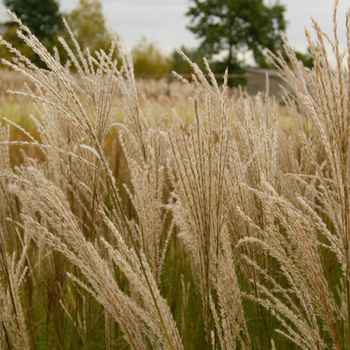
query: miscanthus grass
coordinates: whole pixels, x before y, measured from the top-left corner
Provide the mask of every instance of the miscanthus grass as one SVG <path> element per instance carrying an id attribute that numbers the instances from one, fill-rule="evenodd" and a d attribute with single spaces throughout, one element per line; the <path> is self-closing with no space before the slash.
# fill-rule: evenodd
<path id="1" fill-rule="evenodd" d="M 18 35 L 40 58 L 45 69 L 37 67 L 6 41 L 0 40 L 13 54 L 12 60 L 2 62 L 28 79 L 22 91 L 11 92 L 31 98 L 36 110 L 35 116 L 28 116 L 37 130 L 30 132 L 7 116 L 1 120 L 0 135 L 0 308 L 0 347 L 4 349 L 255 349 L 350 349 L 350 201 L 349 197 L 350 95 L 350 13 L 346 18 L 347 49 L 342 53 L 338 38 L 336 4 L 334 12 L 334 34 L 332 39 L 314 22 L 316 41 L 307 33 L 314 62 L 314 69 L 304 68 L 289 47 L 285 46 L 285 56 L 268 54 L 289 86 L 284 101 L 290 122 L 285 124 L 279 103 L 270 95 L 267 81 L 265 94 L 252 97 L 242 91 L 232 98 L 225 73 L 223 86 L 218 85 L 207 62 L 205 73 L 184 56 L 193 69 L 191 80 L 179 78 L 191 100 L 193 120 L 182 116 L 183 108 L 154 115 L 156 107 L 140 108 L 146 104 L 134 76 L 131 58 L 115 40 L 108 52 L 82 50 L 72 36 L 71 47 L 62 37 L 59 42 L 67 52 L 68 62 L 61 62 L 57 52 L 50 53 L 14 15 L 9 14 L 19 27 Z M 337 64 L 332 66 L 326 48 L 329 44 Z"/>

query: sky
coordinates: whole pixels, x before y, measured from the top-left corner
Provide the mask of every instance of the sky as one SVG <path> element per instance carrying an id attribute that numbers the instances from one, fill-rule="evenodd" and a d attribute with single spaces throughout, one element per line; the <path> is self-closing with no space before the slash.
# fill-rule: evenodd
<path id="1" fill-rule="evenodd" d="M 168 53 L 182 45 L 189 47 L 194 47 L 198 45 L 198 42 L 194 36 L 186 27 L 189 23 L 189 19 L 185 15 L 190 4 L 190 0 L 101 0 L 105 17 L 115 31 L 129 49 L 135 45 L 144 37 L 151 41 L 155 42 L 164 53 Z M 286 12 L 285 17 L 288 22 L 287 33 L 287 38 L 290 44 L 296 49 L 305 51 L 307 44 L 304 33 L 305 27 L 312 30 L 311 23 L 311 17 L 317 19 L 322 28 L 329 34 L 332 30 L 333 0 L 280 0 L 280 3 L 286 6 Z M 345 45 L 345 13 L 350 7 L 350 0 L 339 0 L 338 14 L 340 32 L 344 34 L 340 36 L 341 42 Z M 61 8 L 64 11 L 69 11 L 78 5 L 79 0 L 60 0 Z M 4 19 L 5 15 L 3 5 L 0 8 L 0 20 Z M 266 0 L 265 3 L 274 3 L 274 0 Z"/>

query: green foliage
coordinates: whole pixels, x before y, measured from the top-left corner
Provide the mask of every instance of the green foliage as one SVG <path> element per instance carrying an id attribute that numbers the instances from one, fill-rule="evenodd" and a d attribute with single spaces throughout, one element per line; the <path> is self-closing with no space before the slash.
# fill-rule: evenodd
<path id="1" fill-rule="evenodd" d="M 134 63 L 134 70 L 136 75 L 141 75 L 156 77 L 160 77 L 164 75 L 169 74 L 171 70 L 171 63 L 170 59 L 164 56 L 154 43 L 149 42 L 144 38 L 139 42 L 139 44 L 132 49 L 132 55 Z"/>
<path id="2" fill-rule="evenodd" d="M 50 50 L 57 45 L 63 63 L 68 59 L 67 55 L 58 42 L 58 36 L 62 36 L 70 43 L 71 39 L 63 27 L 63 23 L 57 0 L 4 0 L 4 4 L 21 19 L 21 20 L 40 40 Z M 67 21 L 79 44 L 83 49 L 88 47 L 93 52 L 99 49 L 108 50 L 112 40 L 112 35 L 107 29 L 102 11 L 102 3 L 98 0 L 80 0 L 79 5 L 69 13 L 65 14 Z M 0 24 L 0 33 L 6 40 L 14 45 L 20 52 L 40 66 L 43 66 L 32 50 L 25 45 L 18 37 L 16 33 L 18 25 L 12 22 Z M 10 59 L 11 55 L 4 46 L 0 46 L 0 54 L 2 58 Z"/>
<path id="3" fill-rule="evenodd" d="M 8 26 L 4 23 L 0 23 L 0 34 L 5 40 L 9 42 L 24 55 L 32 60 L 34 60 L 34 54 L 32 50 L 25 45 L 23 43 L 18 37 L 16 33 L 18 27 L 14 25 Z M 5 59 L 9 60 L 11 58 L 11 54 L 9 52 L 4 46 L 0 46 L 0 58 Z M 0 61 L 0 66 L 2 69 L 2 65 Z"/>
<path id="4" fill-rule="evenodd" d="M 80 0 L 78 7 L 76 8 L 66 16 L 67 21 L 75 37 L 82 48 L 89 48 L 91 52 L 99 49 L 108 50 L 111 43 L 112 37 L 106 26 L 105 19 L 102 12 L 102 5 L 100 1 L 96 0 Z"/>
<path id="5" fill-rule="evenodd" d="M 184 60 L 182 56 L 175 50 L 174 50 L 171 55 L 172 65 L 172 70 L 180 74 L 191 74 L 193 71 L 193 69 L 188 62 Z M 188 48 L 184 46 L 183 45 L 180 49 L 192 62 L 197 64 L 201 69 L 204 69 L 203 56 L 204 56 L 202 52 L 198 49 L 196 48 Z"/>
<path id="6" fill-rule="evenodd" d="M 62 16 L 60 12 L 58 0 L 4 0 L 4 5 L 19 18 L 44 45 L 47 49 L 51 50 L 57 43 L 57 34 L 63 27 Z M 18 29 L 18 25 L 11 21 L 0 24 L 0 33 L 4 39 L 13 44 L 13 46 L 40 67 L 44 67 L 42 63 L 35 54 L 23 41 L 19 39 L 16 33 Z M 12 55 L 8 52 L 6 48 L 2 46 L 0 49 L 0 54 L 1 58 L 10 59 Z"/>
<path id="7" fill-rule="evenodd" d="M 57 0 L 4 0 L 4 4 L 10 11 L 14 13 L 20 18 L 24 25 L 28 26 L 31 31 L 40 41 L 44 41 L 45 44 L 53 40 L 57 32 L 62 26 L 62 18 L 59 7 L 59 4 Z M 12 23 L 6 23 L 9 27 L 15 25 Z"/>
<path id="8" fill-rule="evenodd" d="M 264 50 L 269 49 L 275 53 L 282 45 L 282 35 L 286 28 L 286 22 L 284 18 L 285 7 L 277 2 L 273 5 L 269 6 L 264 4 L 263 0 L 192 0 L 192 4 L 189 9 L 186 15 L 191 18 L 191 23 L 188 27 L 201 42 L 200 47 L 206 54 L 211 56 L 219 53 L 226 52 L 225 64 L 231 71 L 241 64 L 239 57 L 239 53 L 250 51 L 258 65 L 263 66 L 266 64 L 264 57 Z"/>
<path id="9" fill-rule="evenodd" d="M 295 54 L 298 59 L 299 60 L 303 63 L 305 67 L 312 68 L 314 65 L 314 61 L 309 48 L 308 49 L 306 53 L 304 53 L 299 51 L 295 51 Z M 288 63 L 288 57 L 284 58 L 286 59 Z"/>

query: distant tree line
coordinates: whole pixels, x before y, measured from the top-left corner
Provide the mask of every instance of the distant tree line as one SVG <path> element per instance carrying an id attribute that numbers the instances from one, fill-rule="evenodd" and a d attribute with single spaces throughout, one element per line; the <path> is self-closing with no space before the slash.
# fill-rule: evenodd
<path id="1" fill-rule="evenodd" d="M 285 7 L 277 2 L 271 5 L 265 5 L 264 0 L 191 0 L 187 15 L 190 20 L 189 28 L 200 41 L 198 48 L 181 47 L 182 51 L 194 62 L 203 68 L 202 56 L 208 58 L 214 73 L 222 74 L 227 67 L 230 73 L 243 73 L 247 67 L 247 63 L 244 57 L 249 54 L 257 67 L 269 68 L 264 55 L 266 49 L 276 52 L 282 48 L 282 38 L 286 29 L 286 22 L 284 18 Z M 108 50 L 112 40 L 112 33 L 108 30 L 102 11 L 102 3 L 98 0 L 80 0 L 78 6 L 69 13 L 61 13 L 58 0 L 3 0 L 4 5 L 18 16 L 50 51 L 57 47 L 61 60 L 69 60 L 58 39 L 60 35 L 70 44 L 70 38 L 64 26 L 63 19 L 64 16 L 77 41 L 82 48 L 89 48 L 90 52 L 94 52 L 99 49 Z M 135 71 L 135 75 L 161 77 L 175 71 L 181 74 L 191 74 L 191 68 L 175 50 L 168 56 L 164 55 L 155 43 L 142 39 L 132 50 Z M 12 42 L 15 47 L 37 64 L 39 63 L 35 53 L 29 49 L 16 36 L 17 26 L 9 21 L 0 24 L 0 34 L 8 41 Z M 298 57 L 308 66 L 312 66 L 312 61 L 309 54 L 297 52 Z M 10 58 L 11 54 L 4 47 L 0 47 L 0 57 Z"/>
<path id="2" fill-rule="evenodd" d="M 80 0 L 78 6 L 70 12 L 66 13 L 61 13 L 58 0 L 3 0 L 4 5 L 19 18 L 46 47 L 51 52 L 55 46 L 60 54 L 60 58 L 63 62 L 68 60 L 67 54 L 57 39 L 61 36 L 71 45 L 71 39 L 64 25 L 63 18 L 65 18 L 79 45 L 83 48 L 88 48 L 92 52 L 99 49 L 108 50 L 112 39 L 112 35 L 107 28 L 103 14 L 101 2 L 97 0 Z M 0 34 L 35 63 L 41 65 L 35 54 L 30 50 L 26 46 L 17 36 L 17 25 L 10 20 L 0 25 Z M 0 46 L 0 57 L 9 59 L 11 55 L 5 48 Z"/>

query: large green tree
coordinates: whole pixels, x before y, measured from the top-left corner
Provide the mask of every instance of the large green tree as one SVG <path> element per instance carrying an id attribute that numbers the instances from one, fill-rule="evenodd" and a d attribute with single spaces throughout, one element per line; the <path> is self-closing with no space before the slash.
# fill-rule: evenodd
<path id="1" fill-rule="evenodd" d="M 62 26 L 62 17 L 60 11 L 58 0 L 3 0 L 4 4 L 10 11 L 14 12 L 39 40 L 49 43 L 53 41 L 58 31 Z M 6 24 L 9 26 L 14 25 L 11 23 Z"/>
<path id="2" fill-rule="evenodd" d="M 285 31 L 286 27 L 286 22 L 284 18 L 285 7 L 277 2 L 269 6 L 265 4 L 263 0 L 191 0 L 191 5 L 186 15 L 192 20 L 188 27 L 201 42 L 200 47 L 209 57 L 217 54 L 221 54 L 225 53 L 224 65 L 232 69 L 236 68 L 241 64 L 240 59 L 240 53 L 251 52 L 257 64 L 261 66 L 265 66 L 264 51 L 267 48 L 275 52 L 282 46 L 282 35 Z"/>

